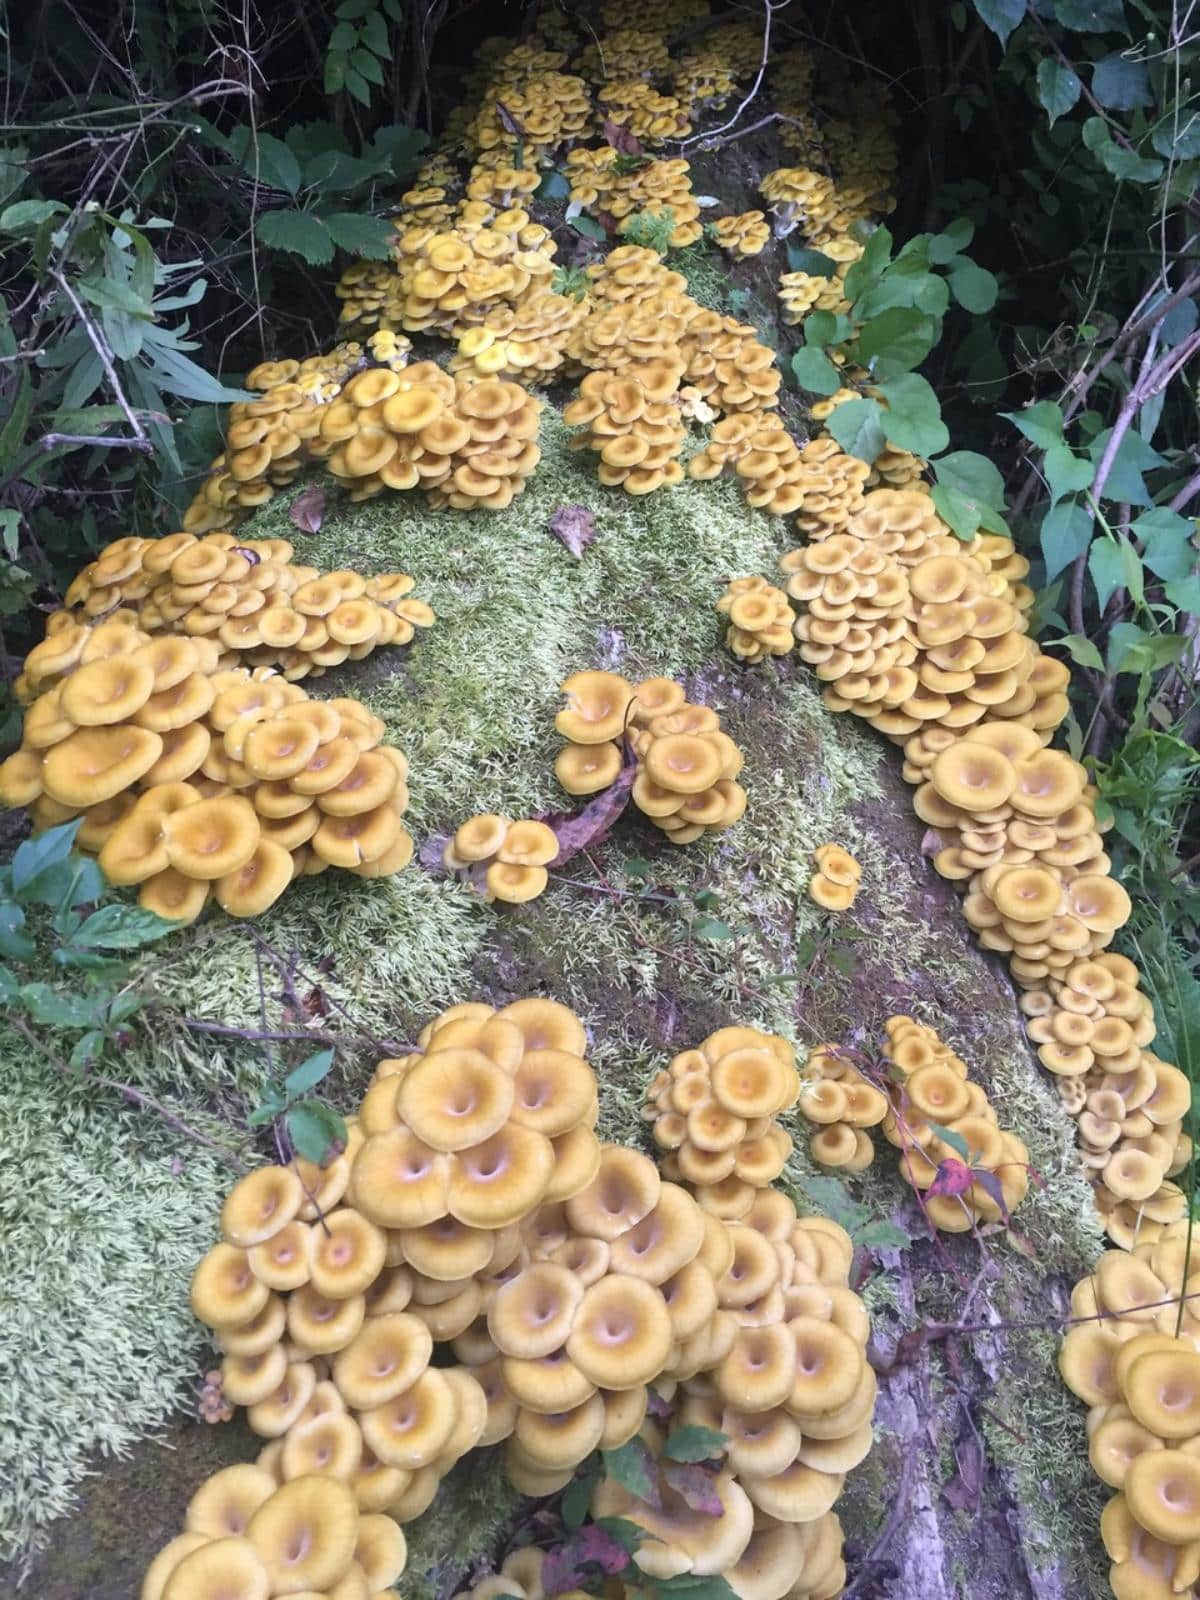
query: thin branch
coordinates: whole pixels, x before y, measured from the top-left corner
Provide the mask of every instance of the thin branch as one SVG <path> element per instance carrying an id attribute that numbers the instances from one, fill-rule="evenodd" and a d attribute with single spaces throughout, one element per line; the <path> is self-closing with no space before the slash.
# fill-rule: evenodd
<path id="1" fill-rule="evenodd" d="M 1198 470 L 1171 499 L 1168 504 L 1170 511 L 1182 512 L 1187 505 L 1200 494 L 1200 470 Z"/>
<path id="2" fill-rule="evenodd" d="M 181 1019 L 183 1026 L 194 1032 L 221 1037 L 235 1038 L 254 1043 L 277 1042 L 316 1042 L 345 1048 L 380 1047 L 389 1055 L 403 1055 L 412 1051 L 412 1044 L 393 1041 L 380 1041 L 369 1035 L 340 1034 L 321 1030 L 299 1030 L 247 1028 L 185 1016 Z"/>
<path id="3" fill-rule="evenodd" d="M 55 269 L 52 274 L 54 280 L 70 302 L 82 324 L 107 376 L 117 401 L 125 415 L 135 438 L 153 448 L 136 414 L 125 396 L 108 347 L 61 269 Z"/>
<path id="4" fill-rule="evenodd" d="M 49 451 L 64 445 L 76 447 L 84 446 L 108 448 L 130 448 L 146 454 L 153 454 L 154 444 L 148 437 L 130 438 L 118 436 L 85 435 L 62 433 L 48 433 L 39 440 L 39 446 L 42 451 Z"/>
<path id="5" fill-rule="evenodd" d="M 735 128 L 742 114 L 757 96 L 767 70 L 770 55 L 772 26 L 775 11 L 785 9 L 790 0 L 764 0 L 764 21 L 761 57 L 755 77 L 749 90 L 727 122 L 709 133 L 696 135 L 684 140 L 676 141 L 678 149 L 682 151 L 700 145 L 708 145 L 710 140 Z"/>

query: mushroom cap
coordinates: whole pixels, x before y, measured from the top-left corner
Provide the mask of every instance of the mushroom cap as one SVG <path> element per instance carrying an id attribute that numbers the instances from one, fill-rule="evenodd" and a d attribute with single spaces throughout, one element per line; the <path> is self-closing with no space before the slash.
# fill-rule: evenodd
<path id="1" fill-rule="evenodd" d="M 1003 917 L 1013 922 L 1024 924 L 1040 922 L 1056 914 L 1062 894 L 1062 886 L 1056 874 L 1048 868 L 1029 866 L 1008 868 L 999 874 L 992 888 L 992 896 Z"/>
<path id="2" fill-rule="evenodd" d="M 375 1513 L 359 1515 L 358 1534 L 355 1550 L 355 1560 L 361 1569 L 372 1594 L 391 1589 L 404 1570 L 407 1562 L 407 1544 L 402 1529 L 391 1517 Z"/>
<path id="3" fill-rule="evenodd" d="M 790 1522 L 811 1522 L 829 1511 L 840 1495 L 844 1482 L 844 1474 L 830 1474 L 797 1461 L 770 1479 L 744 1477 L 742 1481 L 747 1494 L 759 1510 L 781 1521 Z"/>
<path id="4" fill-rule="evenodd" d="M 611 1242 L 644 1219 L 658 1203 L 661 1192 L 661 1180 L 653 1162 L 638 1152 L 607 1144 L 602 1150 L 599 1172 L 587 1187 L 566 1201 L 566 1217 L 571 1228 L 580 1234 Z M 625 1387 L 602 1384 L 601 1387 Z"/>
<path id="5" fill-rule="evenodd" d="M 275 1492 L 276 1483 L 270 1474 L 255 1465 L 243 1463 L 220 1470 L 204 1481 L 188 1503 L 185 1526 L 189 1532 L 198 1533 L 210 1540 L 241 1535 L 256 1510 Z"/>
<path id="6" fill-rule="evenodd" d="M 519 820 L 510 825 L 498 852 L 500 862 L 537 867 L 543 867 L 552 862 L 559 853 L 559 841 L 552 828 L 542 822 L 534 820 Z"/>
<path id="7" fill-rule="evenodd" d="M 589 671 L 575 674 L 563 681 L 562 690 L 567 698 L 567 706 L 556 715 L 555 726 L 563 737 L 577 744 L 601 744 L 620 738 L 624 730 L 630 704 L 634 696 L 633 686 L 623 677 L 608 672 Z"/>
<path id="8" fill-rule="evenodd" d="M 316 752 L 320 741 L 318 729 L 310 722 L 280 714 L 271 720 L 257 721 L 246 734 L 242 759 L 252 777 L 265 781 L 277 781 L 291 778 L 305 769 Z"/>
<path id="9" fill-rule="evenodd" d="M 213 1246 L 202 1259 L 193 1276 L 190 1292 L 192 1309 L 200 1320 L 215 1328 L 235 1328 L 248 1322 L 263 1310 L 269 1295 L 268 1288 L 254 1277 L 245 1249 L 223 1242 Z"/>
<path id="10" fill-rule="evenodd" d="M 401 1312 L 371 1316 L 351 1342 L 336 1355 L 332 1368 L 334 1380 L 347 1403 L 357 1409 L 366 1410 L 385 1403 L 408 1390 L 426 1369 L 432 1354 L 432 1337 L 420 1318 Z"/>
<path id="11" fill-rule="evenodd" d="M 365 1300 L 361 1294 L 336 1298 L 321 1294 L 311 1282 L 290 1294 L 287 1304 L 287 1323 L 289 1336 L 307 1352 L 314 1354 L 327 1354 L 344 1348 L 359 1331 L 365 1316 Z"/>
<path id="12" fill-rule="evenodd" d="M 310 1268 L 312 1285 L 317 1294 L 328 1299 L 345 1299 L 362 1294 L 378 1276 L 386 1262 L 387 1242 L 382 1230 L 352 1207 L 344 1207 L 326 1216 L 312 1235 Z"/>
<path id="13" fill-rule="evenodd" d="M 215 1539 L 185 1555 L 167 1578 L 162 1591 L 163 1600 L 268 1600 L 272 1592 L 268 1568 L 253 1543 L 243 1536 Z"/>
<path id="14" fill-rule="evenodd" d="M 1181 1450 L 1168 1448 L 1160 1451 L 1150 1450 L 1136 1456 L 1129 1464 L 1123 1490 L 1130 1512 L 1137 1523 L 1155 1538 L 1172 1545 L 1188 1544 L 1200 1538 L 1200 1459 Z"/>
<path id="15" fill-rule="evenodd" d="M 808 1568 L 809 1547 L 805 1525 L 774 1522 L 755 1530 L 737 1563 L 724 1574 L 726 1580 L 739 1600 L 779 1600 L 797 1585 Z"/>
<path id="16" fill-rule="evenodd" d="M 297 1422 L 284 1437 L 280 1466 L 283 1478 L 288 1481 L 312 1475 L 350 1483 L 361 1461 L 363 1445 L 362 1435 L 357 1421 L 343 1410 L 333 1409 Z"/>
<path id="17" fill-rule="evenodd" d="M 510 825 L 507 818 L 492 814 L 479 814 L 469 818 L 460 825 L 453 836 L 453 848 L 458 857 L 465 862 L 484 861 L 496 855 L 503 844 Z"/>
<path id="18" fill-rule="evenodd" d="M 512 1108 L 514 1096 L 513 1079 L 479 1050 L 464 1048 L 437 1049 L 414 1065 L 404 1077 L 398 1092 L 397 1105 L 400 1115 L 421 1141 L 440 1151 L 459 1151 L 482 1143 L 502 1128 Z"/>
<path id="19" fill-rule="evenodd" d="M 142 884 L 138 898 L 138 906 L 167 920 L 173 920 L 185 925 L 194 921 L 205 907 L 211 887 L 206 882 L 187 877 L 170 867 L 148 879 Z"/>
<path id="20" fill-rule="evenodd" d="M 646 774 L 652 783 L 667 791 L 689 794 L 709 789 L 723 776 L 720 754 L 713 744 L 699 734 L 673 733 L 656 737 L 645 754 L 644 763 Z"/>
<path id="21" fill-rule="evenodd" d="M 787 1323 L 795 1344 L 795 1363 L 791 1393 L 788 1403 L 788 1410 L 801 1421 L 802 1430 L 806 1417 L 828 1413 L 847 1403 L 854 1393 L 862 1374 L 864 1358 L 853 1339 L 835 1324 L 823 1322 L 814 1317 L 800 1316 Z"/>
<path id="22" fill-rule="evenodd" d="M 410 1127 L 400 1126 L 368 1138 L 354 1159 L 351 1195 L 358 1209 L 378 1225 L 391 1228 L 422 1227 L 446 1214 L 449 1169 L 446 1157 L 422 1141 Z"/>
<path id="23" fill-rule="evenodd" d="M 391 1400 L 362 1413 L 361 1420 L 363 1438 L 380 1462 L 410 1470 L 427 1466 L 440 1455 L 453 1431 L 457 1417 L 457 1404 L 454 1391 L 439 1369 L 429 1368 L 405 1391 Z"/>
<path id="24" fill-rule="evenodd" d="M 105 727 L 94 726 L 79 728 L 47 751 L 42 768 L 42 781 L 46 794 L 63 805 L 85 809 L 114 797 L 137 782 L 163 753 L 163 740 L 158 734 L 128 723 Z"/>
<path id="25" fill-rule="evenodd" d="M 786 1324 L 776 1323 L 763 1326 L 740 1328 L 732 1348 L 713 1372 L 713 1380 L 720 1398 L 730 1405 L 746 1411 L 762 1412 L 784 1404 L 792 1393 L 795 1349 L 792 1333 Z"/>
<path id="26" fill-rule="evenodd" d="M 595 1078 L 590 1068 L 579 1057 L 560 1050 L 526 1050 L 512 1077 L 513 1099 L 509 1115 L 511 1120 L 553 1139 L 567 1133 L 585 1120 L 596 1092 Z"/>
<path id="27" fill-rule="evenodd" d="M 225 877 L 243 867 L 252 857 L 259 842 L 259 822 L 252 806 L 246 799 L 234 796 L 201 801 L 163 818 L 163 834 L 171 867 L 188 877 L 206 881 Z"/>
<path id="28" fill-rule="evenodd" d="M 260 837 L 251 856 L 240 867 L 216 880 L 213 891 L 218 902 L 230 916 L 247 917 L 259 915 L 271 906 L 285 890 L 293 877 L 293 860 L 289 851 L 271 839 Z"/>
<path id="29" fill-rule="evenodd" d="M 1107 933 L 1119 928 L 1128 920 L 1132 908 L 1128 893 L 1113 879 L 1100 874 L 1082 874 L 1067 885 L 1066 895 L 1069 909 L 1092 932 Z"/>
<path id="30" fill-rule="evenodd" d="M 514 1446 L 530 1462 L 547 1471 L 561 1471 L 576 1466 L 599 1445 L 605 1426 L 605 1404 L 599 1394 L 592 1394 L 587 1400 L 567 1411 L 547 1413 L 521 1408 L 518 1413 L 510 1449 Z"/>
<path id="31" fill-rule="evenodd" d="M 1135 1419 L 1150 1432 L 1167 1440 L 1188 1439 L 1200 1430 L 1200 1353 L 1180 1342 L 1176 1349 L 1156 1349 L 1137 1355 L 1128 1366 L 1122 1385 L 1124 1399 Z"/>
<path id="32" fill-rule="evenodd" d="M 548 872 L 541 866 L 510 864 L 499 860 L 493 862 L 487 869 L 485 880 L 488 895 L 495 899 L 516 904 L 528 902 L 543 893 L 548 884 Z"/>
<path id="33" fill-rule="evenodd" d="M 253 1516 L 246 1533 L 270 1577 L 270 1595 L 292 1595 L 308 1589 L 327 1590 L 340 1579 L 353 1559 L 358 1527 L 358 1509 L 353 1492 L 343 1483 L 324 1476 L 300 1476 L 283 1485 Z"/>
<path id="34" fill-rule="evenodd" d="M 497 1013 L 498 1017 L 515 1024 L 521 1030 L 527 1050 L 558 1049 L 582 1058 L 586 1053 L 586 1034 L 582 1023 L 570 1008 L 558 1002 L 537 997 L 514 1001 Z"/>
<path id="35" fill-rule="evenodd" d="M 488 1330 L 495 1345 L 505 1355 L 529 1361 L 547 1356 L 565 1345 L 585 1289 L 573 1272 L 552 1262 L 539 1262 L 520 1273 L 497 1290 L 488 1309 Z"/>
<path id="36" fill-rule="evenodd" d="M 296 1217 L 304 1198 L 303 1185 L 293 1168 L 273 1165 L 257 1169 L 239 1180 L 226 1197 L 221 1209 L 221 1228 L 223 1236 L 231 1245 L 245 1248 L 267 1240 Z"/>
<path id="37" fill-rule="evenodd" d="M 970 812 L 987 811 L 1006 803 L 1016 783 L 1016 773 L 1012 763 L 1004 752 L 990 744 L 965 739 L 956 742 L 936 756 L 929 771 L 929 778 L 939 796 L 949 804 Z"/>
<path id="38" fill-rule="evenodd" d="M 145 1573 L 139 1595 L 139 1600 L 161 1600 L 167 1580 L 187 1555 L 211 1542 L 209 1536 L 194 1532 L 186 1532 L 177 1536 L 160 1550 Z"/>
<path id="39" fill-rule="evenodd" d="M 447 1206 L 451 1215 L 470 1226 L 490 1229 L 503 1228 L 531 1212 L 544 1197 L 554 1169 L 554 1149 L 549 1140 L 531 1130 L 510 1122 L 487 1140 L 457 1154 L 450 1173 Z"/>
<path id="40" fill-rule="evenodd" d="M 790 1069 L 769 1049 L 755 1045 L 731 1050 L 716 1061 L 711 1070 L 711 1087 L 717 1102 L 726 1110 L 748 1121 L 774 1114 L 794 1099 L 798 1084 L 794 1068 Z"/>
<path id="41" fill-rule="evenodd" d="M 309 1363 L 292 1361 L 288 1366 L 287 1371 L 278 1389 L 265 1400 L 249 1408 L 248 1420 L 254 1432 L 264 1437 L 279 1438 L 297 1421 L 311 1401 L 316 1385 L 316 1372 Z"/>
<path id="42" fill-rule="evenodd" d="M 650 1381 L 664 1370 L 673 1338 L 671 1323 L 662 1294 L 641 1279 L 611 1273 L 585 1290 L 566 1347 L 567 1356 L 588 1380 L 600 1388 L 621 1391 Z"/>
<path id="43" fill-rule="evenodd" d="M 391 759 L 380 749 L 361 752 L 353 768 L 334 785 L 320 792 L 317 803 L 323 812 L 336 816 L 350 816 L 374 809 L 393 796 L 399 782 L 398 772 Z"/>
<path id="44" fill-rule="evenodd" d="M 569 743 L 559 752 L 554 765 L 555 775 L 561 787 L 571 794 L 589 794 L 598 792 L 613 783 L 620 772 L 623 758 L 620 746 L 615 743 L 588 745 Z"/>

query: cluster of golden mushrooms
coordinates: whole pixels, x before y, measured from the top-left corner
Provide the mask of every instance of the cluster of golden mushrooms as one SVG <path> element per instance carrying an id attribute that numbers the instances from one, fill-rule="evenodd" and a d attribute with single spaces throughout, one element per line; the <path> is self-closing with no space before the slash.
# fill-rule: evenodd
<path id="1" fill-rule="evenodd" d="M 196 920 L 211 896 L 234 916 L 257 916 L 273 904 L 294 877 L 340 867 L 366 877 L 393 873 L 408 864 L 414 844 L 401 820 L 408 804 L 407 764 L 400 750 L 383 744 L 384 723 L 354 700 L 310 701 L 302 687 L 269 669 L 220 668 L 216 642 L 204 636 L 148 635 L 125 612 L 95 626 L 66 621 L 29 656 L 31 683 L 50 682 L 26 709 L 21 747 L 0 766 L 0 805 L 27 807 L 38 828 L 82 818 L 77 846 L 96 855 L 110 883 L 140 886 L 139 904 L 181 924 Z"/>
<path id="2" fill-rule="evenodd" d="M 1058 1358 L 1065 1385 L 1087 1406 L 1088 1456 L 1098 1477 L 1116 1492 L 1101 1516 L 1100 1533 L 1111 1564 L 1109 1581 L 1118 1600 L 1159 1600 L 1195 1594 L 1200 1578 L 1200 1326 L 1195 1299 L 1200 1250 L 1186 1221 L 1179 1219 L 1161 1230 L 1156 1237 L 1102 1255 L 1091 1273 L 1076 1285 L 1071 1301 L 1075 1322 L 1066 1334 Z"/>
<path id="3" fill-rule="evenodd" d="M 737 1196 L 702 1176 L 695 1195 L 662 1177 L 649 1157 L 595 1139 L 596 1087 L 580 1019 L 555 1001 L 530 998 L 502 1007 L 456 1005 L 425 1028 L 412 1055 L 381 1062 L 339 1153 L 322 1168 L 301 1160 L 258 1169 L 234 1185 L 221 1209 L 221 1239 L 198 1265 L 191 1305 L 222 1345 L 222 1390 L 266 1442 L 254 1466 L 226 1468 L 196 1492 L 184 1532 L 157 1557 L 143 1584 L 142 1600 L 189 1600 L 191 1580 L 246 1584 L 246 1594 L 371 1594 L 400 1575 L 407 1555 L 401 1526 L 428 1507 L 448 1467 L 477 1445 L 505 1442 L 505 1470 L 521 1491 L 539 1496 L 561 1489 L 584 1458 L 639 1436 L 657 1459 L 666 1431 L 647 1415 L 651 1388 L 679 1423 L 701 1423 L 726 1435 L 711 1479 L 722 1513 L 700 1517 L 665 1479 L 659 1507 L 634 1501 L 605 1478 L 594 1487 L 593 1516 L 628 1515 L 656 1538 L 634 1558 L 646 1574 L 727 1572 L 735 1586 L 769 1564 L 774 1595 L 834 1596 L 843 1581 L 840 1527 L 832 1510 L 848 1472 L 869 1450 L 876 1379 L 865 1359 L 868 1317 L 847 1283 L 853 1247 L 843 1230 L 819 1217 L 799 1219 L 789 1198 L 767 1186 L 783 1162 L 753 1154 L 798 1086 L 790 1045 L 747 1028 L 725 1028 L 673 1063 L 667 1082 L 708 1086 L 709 1113 L 694 1104 L 686 1124 L 693 1156 L 723 1116 L 753 1172 Z M 536 1595 L 541 1562 L 529 1556 L 502 1575 Z M 749 1138 L 759 1106 L 764 1133 Z M 441 1345 L 454 1363 L 434 1362 Z"/>
<path id="4" fill-rule="evenodd" d="M 555 726 L 568 742 L 555 760 L 558 782 L 572 794 L 592 794 L 609 785 L 621 770 L 623 742 L 627 739 L 639 763 L 632 791 L 634 803 L 676 845 L 688 844 L 708 832 L 729 827 L 743 815 L 747 796 L 736 779 L 742 765 L 741 752 L 721 727 L 716 711 L 688 702 L 683 687 L 671 678 L 653 678 L 635 685 L 615 673 L 592 671 L 572 675 L 561 685 L 568 705 L 556 715 Z"/>
<path id="5" fill-rule="evenodd" d="M 486 899 L 521 903 L 538 897 L 548 885 L 547 867 L 559 854 L 559 841 L 550 825 L 534 819 L 513 820 L 496 814 L 476 814 L 461 824 L 443 850 L 443 864 L 450 870 L 463 875 Z"/>
<path id="6" fill-rule="evenodd" d="M 778 1179 L 792 1151 L 792 1139 L 777 1121 L 780 1113 L 794 1105 L 800 1088 L 793 1046 L 783 1037 L 736 1024 L 711 1034 L 697 1047 L 677 1054 L 649 1085 L 643 1117 L 652 1124 L 653 1142 L 665 1153 L 661 1165 L 666 1176 L 690 1185 L 704 1209 L 729 1221 L 744 1218 L 760 1191 Z"/>
<path id="7" fill-rule="evenodd" d="M 809 1140 L 809 1152 L 814 1161 L 826 1169 L 841 1169 L 853 1173 L 864 1171 L 873 1162 L 875 1150 L 867 1129 L 881 1124 L 892 1113 L 889 1097 L 856 1064 L 851 1054 L 835 1045 L 823 1045 L 809 1053 L 797 1106 L 802 1116 L 815 1128 Z"/>
<path id="8" fill-rule="evenodd" d="M 819 846 L 814 852 L 815 870 L 809 882 L 809 896 L 815 903 L 828 910 L 845 910 L 852 905 L 856 897 L 862 873 L 861 865 L 849 852 L 839 845 L 829 843 Z"/>
<path id="9" fill-rule="evenodd" d="M 717 603 L 717 611 L 730 618 L 724 641 L 733 654 L 748 664 L 754 664 L 771 656 L 784 656 L 794 649 L 793 616 L 788 595 L 759 576 L 733 579 Z"/>
<path id="10" fill-rule="evenodd" d="M 291 681 L 318 674 L 347 660 L 361 660 L 382 645 L 405 645 L 436 620 L 431 607 L 411 595 L 415 580 L 403 572 L 367 577 L 348 569 L 330 572 L 296 562 L 290 542 L 282 539 L 240 541 L 231 531 L 203 535 L 180 531 L 157 540 L 131 536 L 111 543 L 77 575 L 65 593 L 65 609 L 49 618 L 46 640 L 31 651 L 16 685 L 18 696 L 26 699 L 52 685 L 85 652 L 89 622 L 116 617 L 152 634 L 181 634 L 213 642 L 219 666 L 275 667 Z"/>

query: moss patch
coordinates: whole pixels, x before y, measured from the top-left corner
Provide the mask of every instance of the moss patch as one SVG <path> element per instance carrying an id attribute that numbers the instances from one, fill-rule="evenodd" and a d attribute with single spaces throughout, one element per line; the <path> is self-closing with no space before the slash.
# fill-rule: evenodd
<path id="1" fill-rule="evenodd" d="M 1073 1168 L 1068 1123 L 1031 1063 L 1006 980 L 971 947 L 952 893 L 921 860 L 919 831 L 890 751 L 847 719 L 829 717 L 804 669 L 787 664 L 744 672 L 722 653 L 715 600 L 729 576 L 772 570 L 786 527 L 744 505 L 735 483 L 690 484 L 640 500 L 600 489 L 588 462 L 568 452 L 561 420 L 546 412 L 543 462 L 525 495 L 499 516 L 432 513 L 410 495 L 349 507 L 333 493 L 321 533 L 295 541 L 320 566 L 410 571 L 440 620 L 406 652 L 388 651 L 313 683 L 316 694 L 356 693 L 381 714 L 412 765 L 410 821 L 418 842 L 483 809 L 526 815 L 564 804 L 552 776 L 559 679 L 582 666 L 683 676 L 693 697 L 714 705 L 745 752 L 749 813 L 731 832 L 680 850 L 632 813 L 591 859 L 580 857 L 540 901 L 523 908 L 488 908 L 415 864 L 394 881 L 331 874 L 301 882 L 256 927 L 304 995 L 318 982 L 329 1007 L 320 1026 L 367 1030 L 380 1040 L 408 1040 L 434 1011 L 459 999 L 550 992 L 584 1016 L 601 1085 L 601 1133 L 624 1142 L 641 1142 L 640 1089 L 662 1059 L 734 1017 L 790 1034 L 803 1049 L 826 1038 L 876 1041 L 890 1011 L 910 1011 L 933 1023 L 959 1048 L 1044 1177 L 1018 1216 L 1044 1270 L 1079 1271 L 1097 1242 L 1086 1189 Z M 0 1533 L 15 1550 L 63 1510 L 89 1459 L 154 1430 L 199 1370 L 201 1342 L 185 1308 L 188 1273 L 212 1237 L 224 1174 L 194 1148 L 96 1095 L 68 1094 L 0 1034 L 0 1116 L 17 1132 L 0 1187 L 19 1295 L 17 1376 L 0 1378 Z M 279 1021 L 280 969 L 219 914 L 152 955 L 146 977 L 162 1003 L 120 1064 L 122 1073 L 204 1118 L 226 1118 L 231 1139 L 272 1061 L 267 1048 L 188 1031 L 180 1016 L 252 1028 L 265 998 L 272 1025 Z M 414 1532 L 412 1583 L 431 1595 L 449 1570 L 435 1564 L 452 1546 L 466 1563 L 511 1527 L 514 1502 L 494 1468 L 460 1473 Z M 997 1410 L 1022 1408 L 1029 1445 L 1021 1483 L 1060 1482 L 1063 1393 L 1042 1352 L 994 1383 Z M 811 847 L 832 837 L 852 847 L 864 863 L 864 890 L 849 917 L 830 920 L 806 899 Z M 876 1213 L 918 1219 L 889 1149 L 854 1189 Z M 599 537 L 578 561 L 547 530 L 554 509 L 574 502 L 596 511 Z M 187 1494 L 171 1491 L 130 1537 L 146 1557 L 177 1528 Z M 337 1093 L 352 1105 L 380 1051 L 366 1046 L 340 1056 Z M 715 943 L 696 932 L 695 895 L 708 888 L 733 937 Z M 1095 1540 L 1092 1525 L 1045 1519 L 1081 1566 Z M 886 1483 L 851 1502 L 860 1544 L 886 1501 Z M 838 971 L 830 931 L 854 922 L 855 971 Z M 252 523 L 254 534 L 292 534 L 283 496 Z M 654 899 L 639 898 L 622 866 L 634 855 L 650 860 Z M 976 1247 L 969 1239 L 949 1246 L 969 1277 Z M 1009 1303 L 1006 1279 L 992 1293 L 999 1315 Z M 1041 1517 L 1043 1496 L 1030 1488 L 1029 1516 Z M 1007 1267 L 1012 1247 L 991 1244 Z M 888 1304 L 886 1279 L 872 1297 Z"/>

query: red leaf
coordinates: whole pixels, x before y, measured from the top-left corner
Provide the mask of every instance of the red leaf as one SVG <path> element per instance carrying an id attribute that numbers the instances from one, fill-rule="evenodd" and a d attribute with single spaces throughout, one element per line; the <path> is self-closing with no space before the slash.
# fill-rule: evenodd
<path id="1" fill-rule="evenodd" d="M 289 519 L 294 526 L 302 532 L 314 534 L 321 529 L 326 501 L 326 490 L 319 485 L 312 485 L 301 493 L 292 503 L 289 509 Z"/>
<path id="2" fill-rule="evenodd" d="M 945 840 L 939 831 L 933 828 L 927 828 L 922 837 L 920 849 L 923 856 L 932 857 L 941 852 L 945 847 Z"/>
<path id="3" fill-rule="evenodd" d="M 716 1491 L 713 1476 L 702 1464 L 687 1464 L 675 1462 L 666 1462 L 662 1469 L 663 1476 L 668 1485 L 680 1496 L 691 1510 L 710 1516 L 721 1516 L 724 1509 L 719 1495 Z"/>
<path id="4" fill-rule="evenodd" d="M 614 1575 L 625 1571 L 630 1562 L 629 1554 L 612 1534 L 594 1524 L 587 1524 L 579 1529 L 563 1544 L 547 1552 L 541 1574 L 541 1586 L 548 1597 L 584 1588 L 585 1568 L 598 1567 L 603 1574 Z"/>
<path id="5" fill-rule="evenodd" d="M 939 1163 L 935 1178 L 925 1191 L 927 1196 L 960 1196 L 968 1192 L 979 1174 L 955 1157 L 948 1157 Z"/>
<path id="6" fill-rule="evenodd" d="M 638 765 L 631 746 L 626 743 L 623 767 L 612 785 L 593 797 L 579 812 L 550 813 L 540 818 L 552 828 L 559 840 L 559 852 L 550 867 L 562 867 L 577 855 L 604 840 L 628 805 Z"/>
<path id="7" fill-rule="evenodd" d="M 644 153 L 642 145 L 626 126 L 616 123 L 610 118 L 605 118 L 602 129 L 603 135 L 608 144 L 624 155 L 640 156 Z"/>
<path id="8" fill-rule="evenodd" d="M 1007 1222 L 1010 1215 L 999 1178 L 995 1173 L 985 1168 L 972 1169 L 975 1183 L 989 1196 L 1000 1210 L 1002 1218 Z"/>
<path id="9" fill-rule="evenodd" d="M 968 1438 L 955 1449 L 957 1473 L 946 1485 L 943 1492 L 946 1502 L 955 1510 L 974 1514 L 979 1511 L 984 1479 L 984 1455 L 981 1445 L 973 1438 Z"/>
<path id="10" fill-rule="evenodd" d="M 594 513 L 582 504 L 560 506 L 549 519 L 549 529 L 575 557 L 581 557 L 585 549 L 594 541 L 597 531 Z"/>

